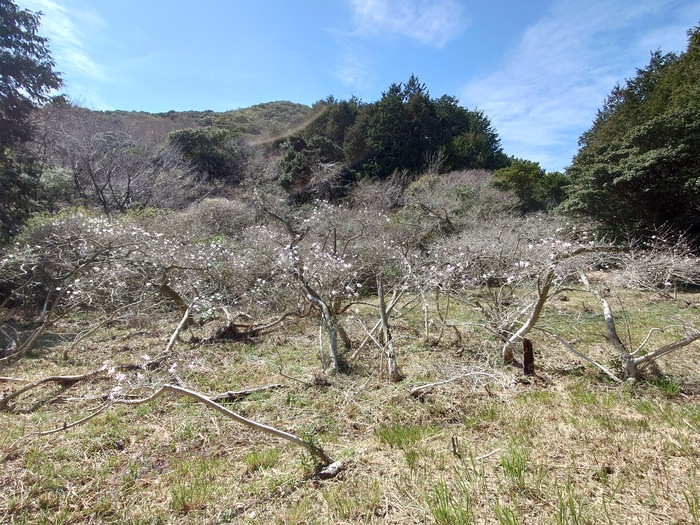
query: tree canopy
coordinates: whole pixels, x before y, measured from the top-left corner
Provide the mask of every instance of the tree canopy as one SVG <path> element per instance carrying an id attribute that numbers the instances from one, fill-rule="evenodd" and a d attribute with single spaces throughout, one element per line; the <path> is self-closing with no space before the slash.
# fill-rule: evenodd
<path id="1" fill-rule="evenodd" d="M 364 103 L 354 98 L 341 102 L 331 97 L 316 104 L 319 115 L 300 131 L 299 136 L 285 144 L 287 155 L 283 163 L 283 179 L 286 184 L 301 183 L 314 171 L 313 162 L 340 162 L 360 175 L 384 179 L 399 169 L 416 174 L 427 168 L 439 152 L 445 153 L 445 169 L 498 169 L 508 165 L 509 160 L 502 150 L 499 137 L 482 111 L 461 108 L 456 99 L 445 95 L 438 99 L 431 98 L 427 87 L 413 74 L 406 83 L 393 83 L 375 103 Z M 324 144 L 323 151 L 319 150 L 319 144 Z"/>
<path id="2" fill-rule="evenodd" d="M 31 158 L 23 147 L 32 137 L 31 114 L 36 107 L 47 100 L 50 92 L 61 85 L 61 78 L 53 71 L 54 64 L 48 49 L 46 39 L 37 34 L 40 22 L 40 15 L 31 11 L 19 9 L 15 3 L 9 0 L 0 0 L 0 241 L 6 238 L 29 213 L 37 185 L 36 170 L 32 167 Z"/>
<path id="3" fill-rule="evenodd" d="M 539 163 L 521 159 L 512 159 L 510 166 L 493 171 L 493 179 L 496 187 L 513 192 L 519 201 L 520 212 L 525 213 L 539 211 L 548 211 L 561 202 L 564 196 L 564 188 L 567 182 L 566 176 L 558 172 L 547 172 L 540 167 Z"/>
<path id="4" fill-rule="evenodd" d="M 649 65 L 622 86 L 615 86 L 590 128 L 580 139 L 580 149 L 567 173 L 571 184 L 563 208 L 574 215 L 595 220 L 605 233 L 615 236 L 630 235 L 643 237 L 652 234 L 661 228 L 672 228 L 675 232 L 688 234 L 697 243 L 700 239 L 700 26 L 689 32 L 688 48 L 682 55 L 653 53 Z"/>
<path id="5" fill-rule="evenodd" d="M 230 176 L 234 173 L 235 153 L 229 143 L 234 135 L 226 129 L 215 127 L 202 127 L 177 130 L 169 134 L 169 142 L 177 147 L 188 162 L 200 173 L 206 178 L 213 179 L 222 179 Z"/>
<path id="6" fill-rule="evenodd" d="M 45 39 L 37 34 L 40 22 L 40 15 L 27 10 L 20 10 L 15 3 L 9 0 L 0 0 L 0 145 L 5 146 L 29 140 L 31 136 L 30 114 L 37 104 L 45 102 L 50 92 L 61 85 L 60 77 L 53 71 L 54 65 Z"/>

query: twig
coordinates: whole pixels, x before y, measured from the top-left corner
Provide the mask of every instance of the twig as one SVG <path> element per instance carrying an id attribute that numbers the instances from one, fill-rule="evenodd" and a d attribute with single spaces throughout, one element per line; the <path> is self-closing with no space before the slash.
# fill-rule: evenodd
<path id="1" fill-rule="evenodd" d="M 0 409 L 4 409 L 11 400 L 16 398 L 26 392 L 46 383 L 58 383 L 65 388 L 69 387 L 81 381 L 92 378 L 107 372 L 107 368 L 101 368 L 101 369 L 80 375 L 70 376 L 50 376 L 34 382 L 6 395 L 0 399 Z"/>
<path id="2" fill-rule="evenodd" d="M 381 319 L 375 323 L 375 324 L 370 331 L 365 328 L 367 335 L 350 357 L 349 360 L 354 360 L 358 356 L 360 352 L 369 341 L 374 341 L 376 344 L 376 340 L 373 336 L 374 332 L 382 325 Z M 389 304 L 386 308 L 387 315 L 391 313 L 400 300 L 404 293 L 403 289 L 398 291 L 395 289 L 393 293 L 392 298 Z M 377 305 L 369 305 L 375 307 Z"/>
<path id="3" fill-rule="evenodd" d="M 60 427 L 44 431 L 33 432 L 22 436 L 10 445 L 10 449 L 14 448 L 19 443 L 33 436 L 44 436 L 60 432 L 82 424 L 92 419 L 101 413 L 114 403 L 110 401 L 101 406 L 95 411 L 89 415 L 79 420 L 73 422 L 69 424 L 65 423 Z"/>
<path id="4" fill-rule="evenodd" d="M 56 383 L 65 388 L 71 387 L 76 383 L 104 375 L 110 375 L 110 370 L 106 365 L 98 369 L 81 375 L 65 376 L 50 376 L 33 382 L 23 387 L 0 398 L 0 410 L 6 409 L 9 401 L 18 397 L 28 391 L 47 383 Z M 152 360 L 141 363 L 130 363 L 113 366 L 113 370 L 126 371 L 147 369 L 150 370 L 159 368 L 161 363 L 161 359 L 157 358 Z M 21 382 L 25 380 L 11 378 L 0 378 L 9 381 Z"/>
<path id="5" fill-rule="evenodd" d="M 298 382 L 307 386 L 311 387 L 315 386 L 314 383 L 286 374 L 280 370 L 279 372 L 278 370 L 278 374 L 288 379 Z"/>
<path id="6" fill-rule="evenodd" d="M 0 382 L 28 382 L 28 380 L 20 378 L 6 377 L 0 377 Z"/>
<path id="7" fill-rule="evenodd" d="M 138 301 L 128 304 L 116 309 L 113 313 L 104 319 L 95 326 L 78 334 L 68 348 L 63 351 L 63 359 L 67 359 L 70 352 L 72 352 L 76 345 L 81 341 L 88 337 L 107 324 L 125 318 L 125 316 L 119 317 L 116 316 L 117 313 L 143 303 L 147 299 L 140 299 Z"/>
<path id="8" fill-rule="evenodd" d="M 478 461 L 483 460 L 501 451 L 502 449 L 503 448 L 498 448 L 494 450 L 493 451 L 481 456 L 474 458 L 474 461 Z"/>

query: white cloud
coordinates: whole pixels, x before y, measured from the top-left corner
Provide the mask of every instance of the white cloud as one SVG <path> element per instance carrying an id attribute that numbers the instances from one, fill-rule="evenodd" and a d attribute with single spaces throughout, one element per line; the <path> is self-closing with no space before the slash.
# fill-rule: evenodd
<path id="1" fill-rule="evenodd" d="M 457 0 L 350 0 L 357 32 L 364 35 L 374 36 L 383 35 L 400 35 L 414 39 L 424 44 L 439 48 L 457 37 L 467 25 L 463 7 Z"/>
<path id="2" fill-rule="evenodd" d="M 87 10 L 70 9 L 51 0 L 21 0 L 22 6 L 33 11 L 41 11 L 43 15 L 41 21 L 40 34 L 49 39 L 50 50 L 56 64 L 56 69 L 70 77 L 75 77 L 102 82 L 107 82 L 111 79 L 104 69 L 92 59 L 86 48 L 85 41 L 87 37 L 84 27 L 92 31 L 98 31 L 105 26 L 104 21 L 97 15 Z"/>
<path id="3" fill-rule="evenodd" d="M 576 0 L 558 0 L 544 18 L 527 29 L 508 61 L 484 76 L 469 83 L 460 94 L 463 102 L 470 107 L 476 106 L 483 110 L 499 133 L 506 153 L 540 162 L 547 170 L 560 170 L 569 164 L 577 149 L 578 136 L 590 127 L 598 109 L 615 84 L 634 74 L 636 68 L 647 66 L 650 51 L 660 47 L 665 51 L 671 51 L 664 42 L 652 43 L 659 34 L 669 34 L 661 20 L 660 14 L 668 15 L 671 8 L 664 0 L 622 0 L 615 2 L 596 0 L 583 3 Z"/>
<path id="4" fill-rule="evenodd" d="M 348 51 L 342 56 L 339 64 L 333 73 L 335 77 L 348 87 L 362 90 L 368 88 L 368 74 L 365 60 L 360 59 L 357 53 L 353 51 Z"/>

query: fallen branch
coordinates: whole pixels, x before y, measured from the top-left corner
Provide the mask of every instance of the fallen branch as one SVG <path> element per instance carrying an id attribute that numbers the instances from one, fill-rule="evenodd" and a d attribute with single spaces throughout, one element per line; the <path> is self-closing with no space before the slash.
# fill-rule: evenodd
<path id="1" fill-rule="evenodd" d="M 113 405 L 141 405 L 155 400 L 166 393 L 171 393 L 188 397 L 193 399 L 237 422 L 254 429 L 285 440 L 302 447 L 323 463 L 317 474 L 324 479 L 337 475 L 344 467 L 343 462 L 335 461 L 321 448 L 316 445 L 294 435 L 278 429 L 250 420 L 220 405 L 217 401 L 240 398 L 235 396 L 244 396 L 257 391 L 280 388 L 284 385 L 269 385 L 240 392 L 229 392 L 210 398 L 198 392 L 180 386 L 165 384 L 146 398 L 130 399 L 119 398 L 111 400 L 104 404 L 87 416 L 71 423 L 65 423 L 61 426 L 53 429 L 26 434 L 14 442 L 10 448 L 14 448 L 20 442 L 34 436 L 45 436 L 69 429 L 89 421 Z M 92 373 L 79 376 L 56 376 L 45 378 L 21 389 L 0 400 L 0 406 L 4 406 L 11 399 L 41 384 L 52 382 L 57 382 L 63 385 L 71 385 L 77 382 L 98 375 L 106 370 L 100 370 Z"/>
<path id="2" fill-rule="evenodd" d="M 189 397 L 230 418 L 237 422 L 254 429 L 280 438 L 302 447 L 306 449 L 311 455 L 317 457 L 326 465 L 334 464 L 334 460 L 329 456 L 319 447 L 296 436 L 269 426 L 255 422 L 223 407 L 201 393 L 178 386 L 165 384 L 152 394 L 145 398 L 134 400 L 126 400 L 116 399 L 113 404 L 138 405 L 144 404 L 154 400 L 168 392 Z"/>
<path id="3" fill-rule="evenodd" d="M 57 383 L 65 389 L 70 387 L 79 382 L 99 376 L 107 372 L 106 367 L 98 370 L 90 372 L 86 374 L 70 376 L 53 376 L 47 377 L 29 384 L 0 398 L 0 410 L 5 409 L 10 401 L 18 397 L 28 391 L 47 383 Z"/>
<path id="4" fill-rule="evenodd" d="M 579 352 L 571 345 L 561 337 L 547 330 L 540 328 L 537 329 L 549 335 L 559 341 L 565 348 L 578 357 L 583 360 L 593 365 L 598 368 L 614 381 L 618 383 L 622 381 L 609 370 L 601 364 L 585 355 Z"/>
<path id="5" fill-rule="evenodd" d="M 494 378 L 494 375 L 483 372 L 469 372 L 471 373 L 462 374 L 453 377 L 449 379 L 428 384 L 413 388 L 410 392 L 410 396 L 417 398 L 423 397 L 427 393 L 435 387 L 440 386 L 451 383 L 457 381 L 466 377 L 475 376 L 485 376 L 490 378 Z"/>
<path id="6" fill-rule="evenodd" d="M 272 384 L 264 386 L 244 390 L 238 391 L 228 391 L 217 395 L 210 398 L 211 400 L 216 402 L 233 401 L 238 401 L 254 393 L 276 389 L 285 388 L 285 385 L 279 384 Z"/>
<path id="7" fill-rule="evenodd" d="M 213 335 L 207 337 L 206 341 L 209 342 L 225 339 L 237 340 L 256 337 L 278 326 L 290 317 L 304 318 L 305 314 L 301 312 L 286 312 L 279 317 L 265 324 L 241 323 L 235 323 L 231 320 L 217 329 Z"/>
<path id="8" fill-rule="evenodd" d="M 106 366 L 100 368 L 84 374 L 67 376 L 50 376 L 33 382 L 15 391 L 11 392 L 0 398 L 0 410 L 6 409 L 9 402 L 23 394 L 42 385 L 49 383 L 56 383 L 64 389 L 69 388 L 80 382 L 98 377 L 110 375 L 111 372 L 118 371 L 145 370 L 149 370 L 159 368 L 161 363 L 160 359 L 156 359 L 137 364 L 132 363 L 117 365 L 110 369 Z M 21 382 L 25 380 L 11 378 L 1 378 L 5 381 Z"/>
<path id="9" fill-rule="evenodd" d="M 128 405 L 135 406 L 144 404 L 154 401 L 166 393 L 170 393 L 191 398 L 235 421 L 255 430 L 286 440 L 303 448 L 313 456 L 322 461 L 326 471 L 334 464 L 333 470 L 337 474 L 342 468 L 342 463 L 336 462 L 321 448 L 292 434 L 248 419 L 218 404 L 212 399 L 198 392 L 174 385 L 167 384 L 162 386 L 149 396 L 138 399 L 114 399 L 103 405 L 90 415 L 72 423 L 50 430 L 29 434 L 16 441 L 13 445 L 33 435 L 42 436 L 63 431 L 88 421 L 112 405 Z"/>
<path id="10" fill-rule="evenodd" d="M 113 404 L 111 401 L 101 406 L 89 415 L 79 420 L 73 422 L 69 424 L 64 422 L 63 426 L 44 431 L 38 431 L 23 435 L 10 445 L 10 449 L 12 449 L 21 442 L 34 436 L 42 436 L 49 435 L 63 431 L 64 431 L 87 422 L 103 412 Z"/>
<path id="11" fill-rule="evenodd" d="M 502 450 L 502 448 L 498 448 L 488 453 L 478 457 L 474 458 L 474 461 L 480 461 L 488 458 L 489 457 L 494 455 Z"/>
<path id="12" fill-rule="evenodd" d="M 28 380 L 20 378 L 6 377 L 0 377 L 0 382 L 28 382 Z"/>
<path id="13" fill-rule="evenodd" d="M 124 405 L 141 405 L 153 401 L 168 392 L 188 397 L 200 402 L 201 403 L 235 421 L 253 429 L 285 440 L 306 449 L 312 456 L 316 457 L 322 461 L 324 465 L 330 465 L 336 462 L 319 447 L 294 435 L 260 423 L 247 419 L 242 416 L 223 407 L 204 395 L 189 389 L 173 385 L 163 385 L 151 395 L 142 399 L 126 400 L 117 399 L 113 403 Z"/>

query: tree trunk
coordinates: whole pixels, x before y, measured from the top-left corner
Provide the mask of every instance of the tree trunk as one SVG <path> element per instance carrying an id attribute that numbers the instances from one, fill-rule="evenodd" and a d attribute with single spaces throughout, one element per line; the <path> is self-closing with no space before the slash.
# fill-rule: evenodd
<path id="1" fill-rule="evenodd" d="M 323 322 L 329 334 L 329 351 L 331 359 L 330 369 L 334 371 L 345 371 L 347 367 L 345 363 L 340 356 L 338 350 L 338 337 L 342 338 L 346 351 L 349 350 L 350 341 L 343 328 L 339 325 L 337 320 L 330 308 L 308 284 L 301 274 L 297 273 L 297 277 L 306 298 L 311 303 L 318 308 L 321 312 Z"/>
<path id="2" fill-rule="evenodd" d="M 385 301 L 384 284 L 383 276 L 381 274 L 377 276 L 377 283 L 380 317 L 382 325 L 384 343 L 387 355 L 389 375 L 391 381 L 395 383 L 401 381 L 402 377 L 399 371 L 394 351 L 391 332 L 389 327 L 387 310 Z"/>
<path id="3" fill-rule="evenodd" d="M 617 333 L 612 311 L 608 302 L 598 291 L 593 289 L 585 274 L 581 271 L 580 278 L 584 285 L 601 303 L 608 337 L 619 353 L 624 373 L 625 379 L 637 379 L 639 376 L 639 371 L 635 360 L 622 342 Z"/>
<path id="4" fill-rule="evenodd" d="M 504 364 L 512 364 L 514 359 L 513 354 L 514 346 L 518 341 L 523 339 L 534 327 L 538 321 L 548 297 L 555 275 L 554 268 L 550 266 L 539 280 L 538 285 L 538 294 L 537 298 L 533 304 L 530 316 L 517 332 L 511 335 L 505 343 L 502 351 Z"/>

